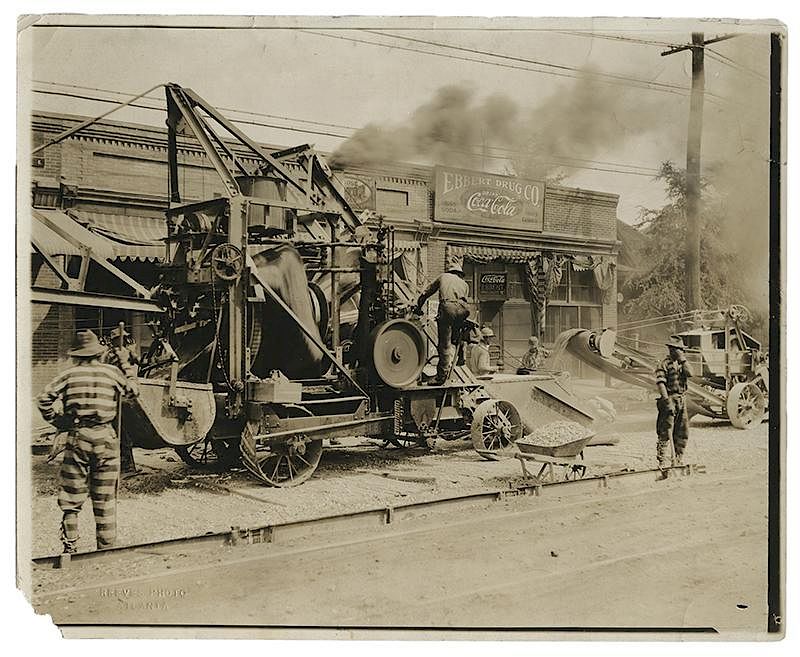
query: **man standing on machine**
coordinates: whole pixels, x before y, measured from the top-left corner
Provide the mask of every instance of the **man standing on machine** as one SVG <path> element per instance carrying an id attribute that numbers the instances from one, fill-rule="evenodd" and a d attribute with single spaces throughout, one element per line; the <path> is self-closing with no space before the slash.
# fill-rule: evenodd
<path id="1" fill-rule="evenodd" d="M 455 357 L 456 347 L 461 341 L 463 325 L 470 313 L 468 300 L 469 288 L 464 278 L 462 259 L 454 256 L 449 259 L 447 271 L 438 276 L 420 295 L 414 312 L 418 315 L 422 314 L 422 307 L 430 296 L 438 291 L 439 302 L 437 319 L 438 333 L 437 349 L 438 355 L 437 375 L 434 384 L 441 385 L 445 384 L 452 369 L 453 359 Z"/>

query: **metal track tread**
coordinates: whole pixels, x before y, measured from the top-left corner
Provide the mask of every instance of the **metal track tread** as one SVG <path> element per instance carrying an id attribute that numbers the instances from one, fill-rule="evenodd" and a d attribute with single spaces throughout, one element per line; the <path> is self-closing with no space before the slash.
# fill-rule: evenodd
<path id="1" fill-rule="evenodd" d="M 594 491 L 610 488 L 613 481 L 639 479 L 653 482 L 664 478 L 664 473 L 658 469 L 626 471 L 572 480 L 528 483 L 504 489 L 497 489 L 388 507 L 383 507 L 250 528 L 233 527 L 228 531 L 155 541 L 71 554 L 67 560 L 62 554 L 34 557 L 31 562 L 36 566 L 69 567 L 75 564 L 115 558 L 136 552 L 164 555 L 184 552 L 189 547 L 224 547 L 242 544 L 277 543 L 283 537 L 294 540 L 307 535 L 317 534 L 321 528 L 326 530 L 346 528 L 349 532 L 361 526 L 370 527 L 392 524 L 407 518 L 414 518 L 418 512 L 447 508 L 453 510 L 460 506 L 469 506 L 479 502 L 500 502 L 515 496 L 540 496 L 546 492 L 556 492 L 583 487 Z M 683 478 L 706 473 L 705 464 L 687 464 L 670 468 L 669 475 Z"/>

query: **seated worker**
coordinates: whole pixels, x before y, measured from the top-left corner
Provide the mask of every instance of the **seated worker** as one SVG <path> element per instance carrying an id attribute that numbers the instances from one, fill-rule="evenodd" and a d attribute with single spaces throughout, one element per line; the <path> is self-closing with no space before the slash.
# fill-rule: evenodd
<path id="1" fill-rule="evenodd" d="M 469 364 L 469 368 L 476 376 L 480 376 L 495 373 L 498 369 L 491 365 L 489 347 L 491 340 L 494 336 L 493 330 L 489 326 L 485 326 L 480 331 L 481 337 L 480 342 L 473 345 L 470 353 Z"/>
<path id="2" fill-rule="evenodd" d="M 529 346 L 528 350 L 523 356 L 520 367 L 517 371 L 518 374 L 523 374 L 535 371 L 541 368 L 546 358 L 550 355 L 550 351 L 540 345 L 538 336 L 529 336 Z"/>

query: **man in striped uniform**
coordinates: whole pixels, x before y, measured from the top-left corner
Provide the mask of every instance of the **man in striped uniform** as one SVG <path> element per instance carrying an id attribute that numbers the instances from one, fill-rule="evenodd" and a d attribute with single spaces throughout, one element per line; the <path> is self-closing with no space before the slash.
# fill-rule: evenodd
<path id="1" fill-rule="evenodd" d="M 44 419 L 69 434 L 60 472 L 60 489 L 57 502 L 63 513 L 61 536 L 65 554 L 75 552 L 78 539 L 78 514 L 88 495 L 92 500 L 96 529 L 97 548 L 113 547 L 116 537 L 116 497 L 120 465 L 120 444 L 114 425 L 118 407 L 118 394 L 134 393 L 121 371 L 115 366 L 99 362 L 106 348 L 92 331 L 78 331 L 75 348 L 69 352 L 76 362 L 50 383 L 38 399 L 38 407 Z"/>
<path id="2" fill-rule="evenodd" d="M 666 344 L 669 351 L 669 357 L 661 362 L 655 371 L 656 383 L 659 393 L 657 404 L 658 415 L 656 424 L 657 438 L 657 457 L 658 465 L 665 477 L 670 465 L 682 465 L 684 452 L 688 441 L 688 415 L 684 396 L 689 378 L 693 376 L 684 352 L 685 346 L 678 336 L 673 336 Z M 672 442 L 674 457 L 671 463 L 668 453 L 669 442 Z"/>

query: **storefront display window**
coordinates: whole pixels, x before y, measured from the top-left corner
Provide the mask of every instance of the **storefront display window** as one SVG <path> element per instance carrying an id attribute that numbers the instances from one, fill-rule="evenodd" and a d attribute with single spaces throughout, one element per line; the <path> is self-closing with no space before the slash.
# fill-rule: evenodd
<path id="1" fill-rule="evenodd" d="M 570 267 L 565 269 L 560 285 L 555 287 L 547 305 L 544 338 L 545 343 L 552 344 L 561 331 L 573 328 L 599 328 L 602 324 L 602 308 L 600 300 L 600 291 L 596 284 L 592 270 L 578 271 Z"/>

